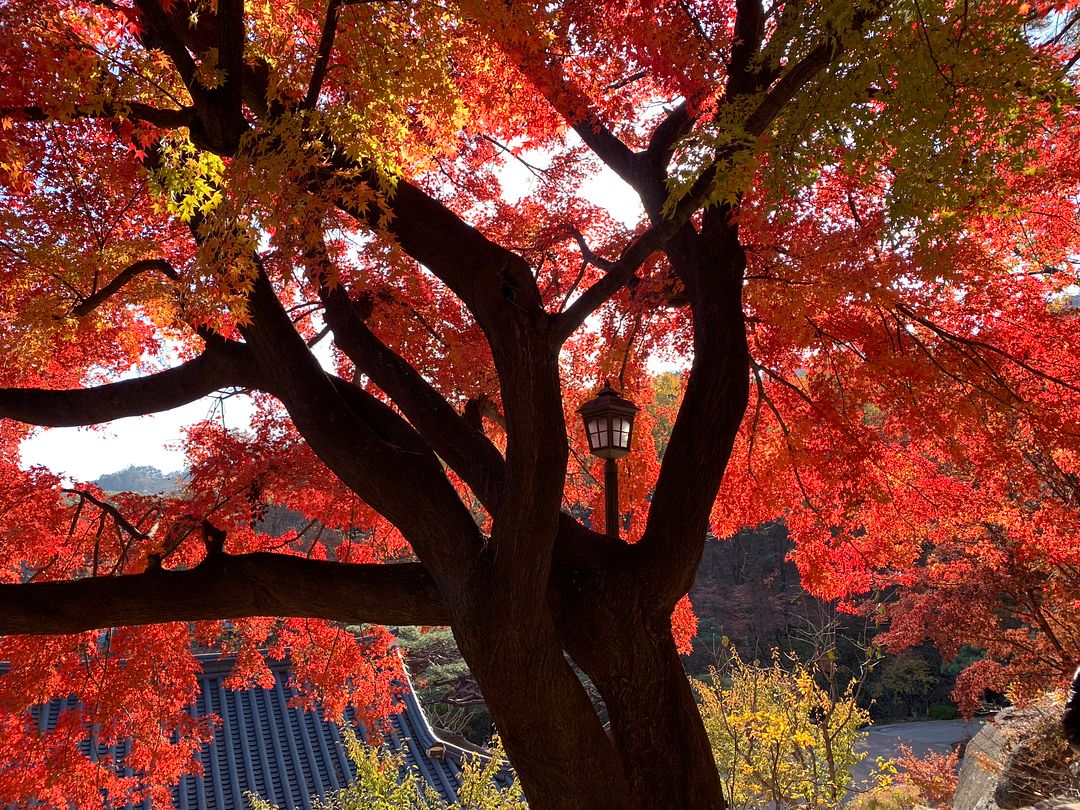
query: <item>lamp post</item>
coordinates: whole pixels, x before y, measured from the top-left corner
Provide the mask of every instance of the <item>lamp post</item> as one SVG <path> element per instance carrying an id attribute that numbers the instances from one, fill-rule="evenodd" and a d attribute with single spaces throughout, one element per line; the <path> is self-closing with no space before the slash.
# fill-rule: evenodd
<path id="1" fill-rule="evenodd" d="M 583 420 L 590 451 L 595 455 L 605 460 L 605 510 L 607 536 L 618 538 L 618 480 L 616 460 L 629 452 L 635 415 L 640 409 L 630 401 L 623 398 L 606 382 L 596 398 L 583 404 L 578 410 Z"/>

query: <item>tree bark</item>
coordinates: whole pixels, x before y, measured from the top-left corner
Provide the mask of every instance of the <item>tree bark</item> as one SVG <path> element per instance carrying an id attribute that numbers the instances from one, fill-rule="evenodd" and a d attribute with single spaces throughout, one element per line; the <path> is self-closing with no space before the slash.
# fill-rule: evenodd
<path id="1" fill-rule="evenodd" d="M 348 564 L 263 552 L 235 555 L 221 553 L 188 570 L 160 570 L 128 575 L 88 577 L 74 580 L 0 584 L 0 635 L 41 635 L 71 633 L 111 626 L 135 626 L 162 622 L 269 616 L 312 617 L 351 623 L 416 624 L 443 624 L 449 619 L 445 604 L 426 570 L 418 563 L 380 564 Z"/>
<path id="2" fill-rule="evenodd" d="M 489 580 L 488 588 L 479 583 L 478 593 L 487 592 L 466 610 L 455 612 L 452 628 L 462 653 L 476 679 L 532 810 L 571 810 L 575 808 L 605 808 L 633 810 L 642 806 L 632 792 L 591 701 L 565 657 L 563 647 L 549 612 L 542 605 L 539 611 L 517 598 L 514 592 Z"/>
<path id="3" fill-rule="evenodd" d="M 691 810 L 722 810 L 725 806 L 721 784 L 710 745 L 694 697 L 671 633 L 671 610 L 650 605 L 648 601 L 631 596 L 641 591 L 631 582 L 615 576 L 590 593 L 578 585 L 578 594 L 586 597 L 573 606 L 574 594 L 564 594 L 564 609 L 558 621 L 563 642 L 575 663 L 587 673 L 603 698 L 609 717 L 609 734 L 625 780 L 635 800 L 633 807 L 645 810 L 676 808 Z"/>

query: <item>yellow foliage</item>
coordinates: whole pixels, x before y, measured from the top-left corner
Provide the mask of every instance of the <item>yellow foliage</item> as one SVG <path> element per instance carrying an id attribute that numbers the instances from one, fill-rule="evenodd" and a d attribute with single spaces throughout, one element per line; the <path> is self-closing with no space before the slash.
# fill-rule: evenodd
<path id="1" fill-rule="evenodd" d="M 493 780 L 504 764 L 500 740 L 496 737 L 492 743 L 492 757 L 482 761 L 478 756 L 463 763 L 458 802 L 448 804 L 413 771 L 401 772 L 403 758 L 380 748 L 369 746 L 360 741 L 350 729 L 343 728 L 346 746 L 357 775 L 349 786 L 328 796 L 323 800 L 315 799 L 312 810 L 528 810 L 518 782 L 502 789 Z M 249 792 L 246 796 L 252 810 L 282 810 Z"/>
<path id="2" fill-rule="evenodd" d="M 784 668 L 777 654 L 769 667 L 743 662 L 733 650 L 731 664 L 723 671 L 711 670 L 711 683 L 696 682 L 701 711 L 730 807 L 781 807 L 837 808 L 851 782 L 852 768 L 865 756 L 855 752 L 855 744 L 865 735 L 859 729 L 868 722 L 868 713 L 857 706 L 849 691 L 835 699 L 817 685 L 812 672 L 797 661 L 791 670 Z"/>
<path id="3" fill-rule="evenodd" d="M 849 806 L 853 810 L 911 810 L 921 804 L 921 797 L 917 788 L 911 785 L 902 784 L 898 785 L 882 785 L 854 798 Z"/>

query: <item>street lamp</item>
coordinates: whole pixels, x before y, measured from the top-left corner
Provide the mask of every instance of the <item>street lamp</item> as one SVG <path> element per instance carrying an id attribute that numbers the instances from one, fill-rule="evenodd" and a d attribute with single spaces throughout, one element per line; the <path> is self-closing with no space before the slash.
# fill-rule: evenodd
<path id="1" fill-rule="evenodd" d="M 596 398 L 582 405 L 578 410 L 583 420 L 590 451 L 595 455 L 605 460 L 605 500 L 606 528 L 608 536 L 618 538 L 618 481 L 616 460 L 629 452 L 635 415 L 640 409 L 630 401 L 623 398 L 606 382 Z"/>

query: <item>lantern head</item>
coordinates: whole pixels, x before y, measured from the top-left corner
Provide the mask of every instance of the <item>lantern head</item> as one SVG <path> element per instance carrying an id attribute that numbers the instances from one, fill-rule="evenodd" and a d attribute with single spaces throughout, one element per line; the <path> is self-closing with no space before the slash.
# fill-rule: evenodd
<path id="1" fill-rule="evenodd" d="M 583 419 L 590 450 L 596 456 L 607 459 L 617 459 L 627 454 L 630 448 L 634 417 L 640 409 L 631 402 L 623 398 L 605 380 L 605 385 L 596 398 L 582 405 L 578 410 Z"/>

